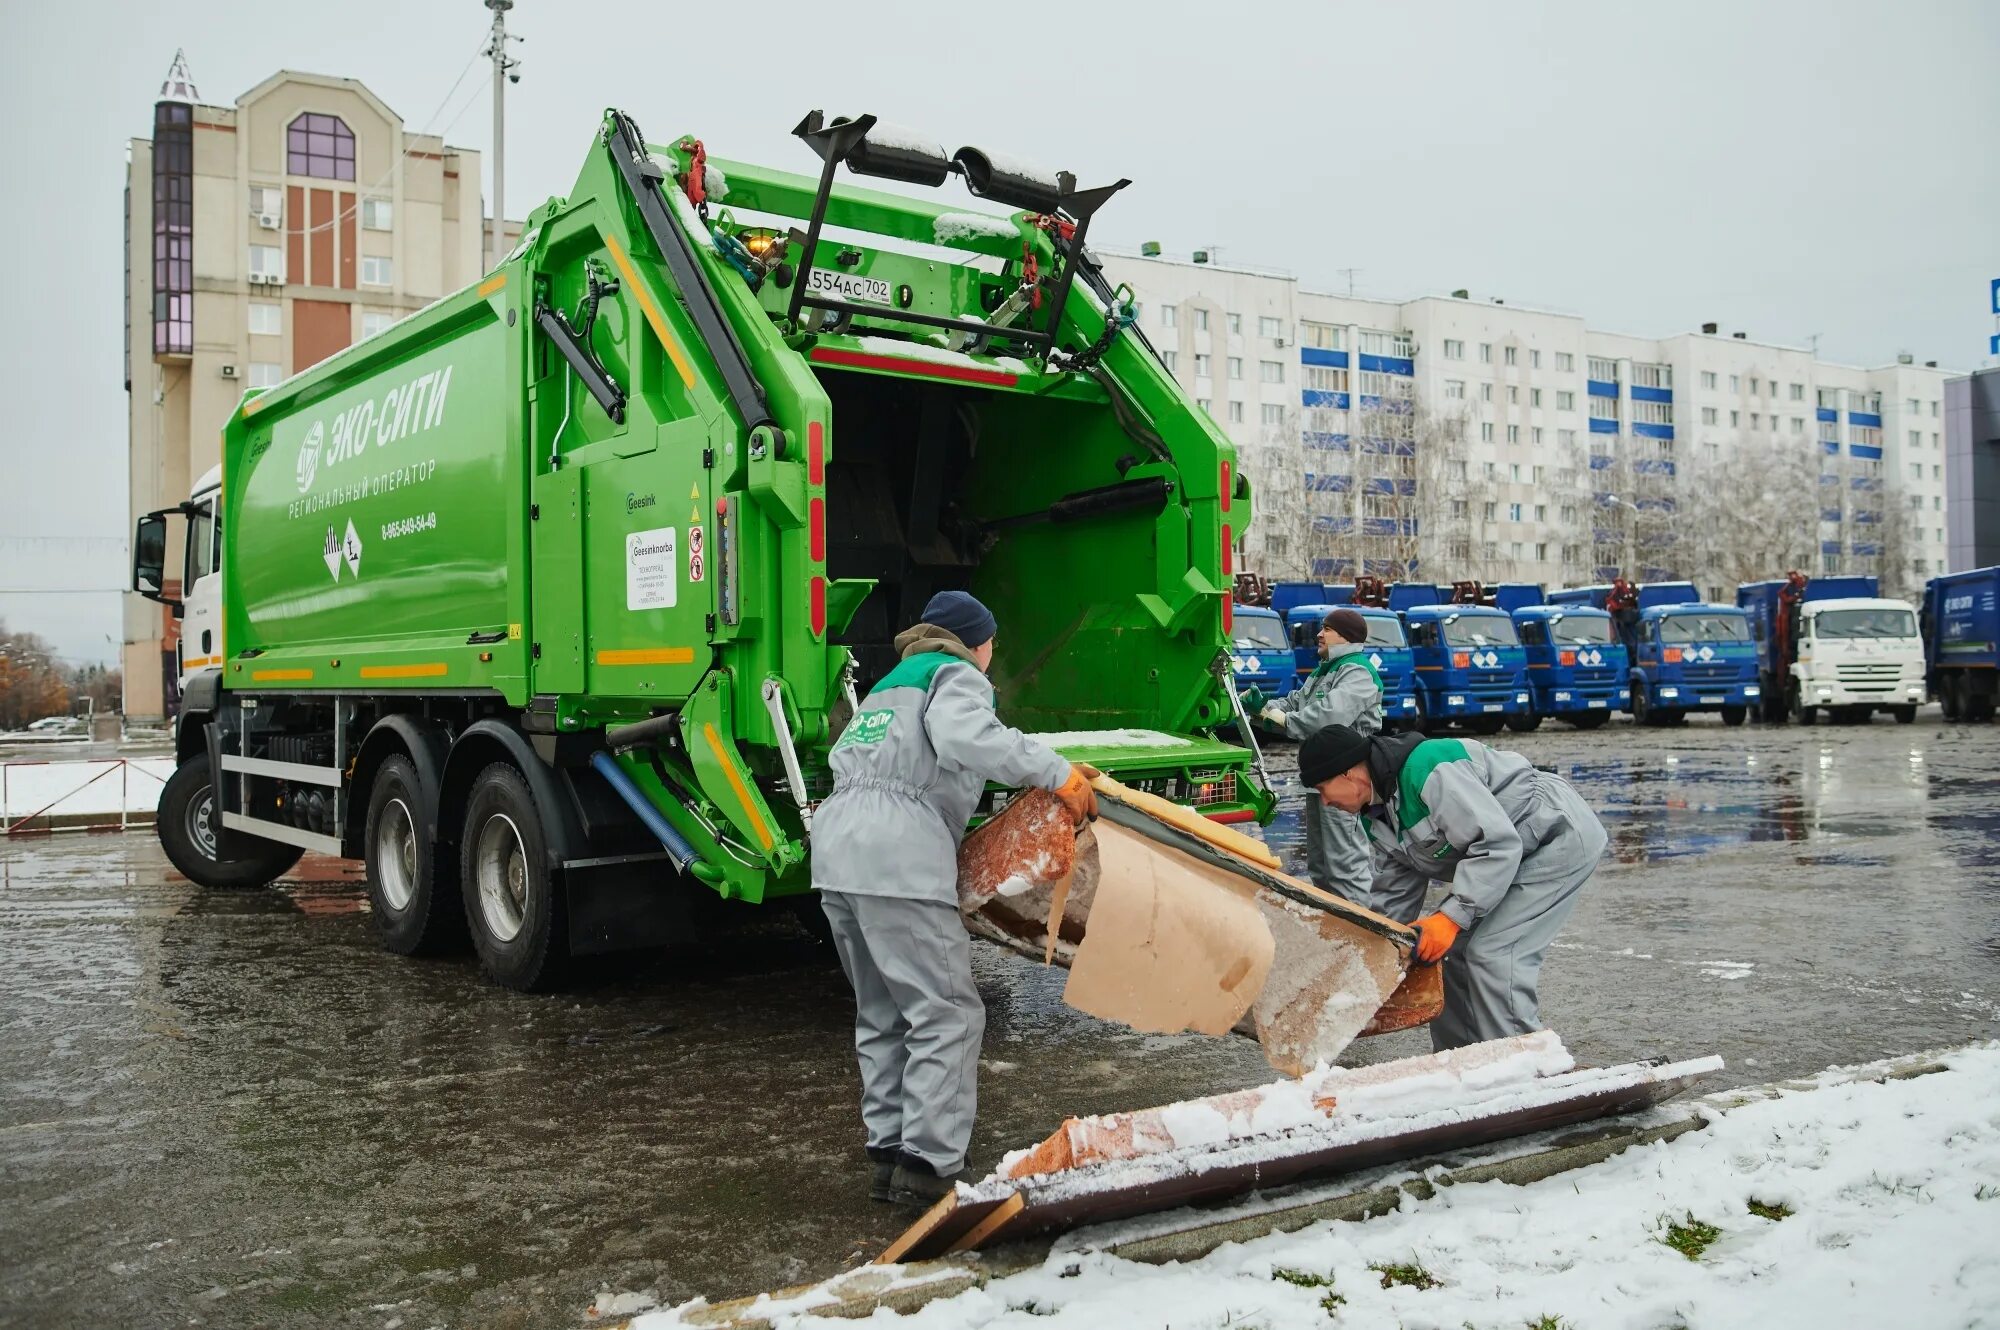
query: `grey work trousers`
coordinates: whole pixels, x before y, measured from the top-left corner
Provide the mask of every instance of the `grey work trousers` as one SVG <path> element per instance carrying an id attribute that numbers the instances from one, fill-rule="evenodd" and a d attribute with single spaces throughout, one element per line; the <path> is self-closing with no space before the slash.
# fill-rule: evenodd
<path id="1" fill-rule="evenodd" d="M 963 1169 L 976 1113 L 976 1084 L 985 1013 L 971 973 L 969 938 L 956 906 L 940 902 L 822 890 L 821 901 L 839 958 L 856 998 L 855 1044 L 862 1085 L 862 1112 L 870 1153 L 899 1150 L 920 1159 L 942 1177 Z"/>
<path id="2" fill-rule="evenodd" d="M 1303 810 L 1308 875 L 1315 886 L 1365 908 L 1370 908 L 1373 877 L 1373 852 L 1362 819 L 1323 802 L 1316 788 L 1307 788 L 1307 807 Z"/>

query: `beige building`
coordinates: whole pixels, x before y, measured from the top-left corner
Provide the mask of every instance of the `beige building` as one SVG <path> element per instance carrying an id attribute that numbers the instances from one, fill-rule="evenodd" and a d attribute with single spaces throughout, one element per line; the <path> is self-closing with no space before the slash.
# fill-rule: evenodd
<path id="1" fill-rule="evenodd" d="M 219 462 L 219 431 L 245 390 L 273 385 L 473 281 L 483 271 L 481 155 L 405 129 L 402 119 L 357 80 L 291 72 L 276 73 L 225 107 L 201 102 L 178 54 L 155 109 L 153 137 L 131 139 L 127 172 L 127 359 L 131 514 L 135 517 L 184 502 L 194 481 Z M 177 623 L 163 606 L 133 594 L 125 598 L 125 712 L 132 718 L 161 717 L 177 699 Z M 167 568 L 179 569 L 180 550 L 172 549 Z"/>

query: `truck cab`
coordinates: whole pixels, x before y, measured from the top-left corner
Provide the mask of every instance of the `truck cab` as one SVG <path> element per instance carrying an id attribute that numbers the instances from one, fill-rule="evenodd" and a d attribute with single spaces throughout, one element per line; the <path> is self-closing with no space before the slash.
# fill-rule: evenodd
<path id="1" fill-rule="evenodd" d="M 1297 673 L 1287 687 L 1296 687 L 1319 662 L 1317 635 L 1325 615 L 1339 608 L 1355 609 L 1368 623 L 1368 657 L 1382 680 L 1384 731 L 1391 732 L 1415 728 L 1423 721 L 1414 683 L 1413 658 L 1400 614 L 1378 607 L 1330 603 L 1296 605 L 1286 615 Z"/>
<path id="2" fill-rule="evenodd" d="M 221 527 L 217 517 L 221 492 L 221 468 L 217 465 L 197 480 L 185 503 L 142 516 L 135 527 L 133 588 L 143 595 L 167 606 L 181 622 L 176 640 L 178 696 L 185 698 L 205 675 L 209 686 L 218 675 L 223 661 L 222 626 Z M 177 580 L 167 576 L 172 518 L 185 519 Z"/>
<path id="3" fill-rule="evenodd" d="M 1293 652 L 1283 619 L 1274 609 L 1239 605 L 1234 609 L 1230 651 L 1230 665 L 1239 692 L 1254 687 L 1267 694 L 1282 694 L 1293 686 Z"/>
<path id="4" fill-rule="evenodd" d="M 1726 725 L 1741 725 L 1761 697 L 1755 650 L 1746 613 L 1734 606 L 1689 601 L 1640 609 L 1633 632 L 1636 650 L 1630 665 L 1630 704 L 1635 720 L 1642 724 L 1676 724 L 1695 711 L 1718 711 Z"/>
<path id="5" fill-rule="evenodd" d="M 1512 616 L 1526 655 L 1531 708 L 1523 717 L 1509 717 L 1509 727 L 1521 731 L 1533 730 L 1544 716 L 1561 719 L 1580 729 L 1595 729 L 1606 723 L 1613 712 L 1629 708 L 1629 654 L 1617 634 L 1609 613 L 1594 607 L 1540 604 L 1514 609 Z"/>
<path id="6" fill-rule="evenodd" d="M 1531 705 L 1526 679 L 1526 656 L 1510 615 L 1493 607 L 1434 604 L 1413 607 L 1404 612 L 1411 646 L 1417 697 L 1427 731 L 1458 724 L 1484 736 L 1498 732 L 1510 717 L 1526 713 Z"/>

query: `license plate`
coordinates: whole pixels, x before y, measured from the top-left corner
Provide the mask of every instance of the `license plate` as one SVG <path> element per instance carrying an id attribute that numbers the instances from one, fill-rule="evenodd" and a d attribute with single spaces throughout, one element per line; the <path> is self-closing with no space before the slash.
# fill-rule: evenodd
<path id="1" fill-rule="evenodd" d="M 1607 702 L 1603 700 L 1592 700 L 1588 702 L 1588 708 L 1603 709 L 1607 707 Z"/>
<path id="2" fill-rule="evenodd" d="M 1705 705 L 1714 705 L 1724 703 L 1725 699 L 1721 696 L 1703 696 L 1698 700 Z"/>
<path id="3" fill-rule="evenodd" d="M 1484 705 L 1483 710 L 1487 712 L 1501 712 L 1504 708 L 1504 704 L 1490 703 Z"/>
<path id="4" fill-rule="evenodd" d="M 890 304 L 892 297 L 890 284 L 882 279 L 815 268 L 809 277 L 808 294 L 839 299 L 884 304 Z"/>

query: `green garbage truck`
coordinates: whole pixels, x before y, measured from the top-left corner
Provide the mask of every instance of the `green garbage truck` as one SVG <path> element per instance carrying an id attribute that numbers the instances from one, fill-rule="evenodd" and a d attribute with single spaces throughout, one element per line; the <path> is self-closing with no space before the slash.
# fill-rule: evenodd
<path id="1" fill-rule="evenodd" d="M 1273 801 L 1253 754 L 1214 736 L 1239 713 L 1228 671 L 1232 539 L 1250 519 L 1251 496 L 1228 441 L 1177 387 L 1086 247 L 1091 218 L 1126 182 L 1095 188 L 996 152 L 943 146 L 870 117 L 807 116 L 794 132 L 819 158 L 808 175 L 713 159 L 695 137 L 649 147 L 631 117 L 608 111 L 572 190 L 532 212 L 515 249 L 481 281 L 279 385 L 247 395 L 223 430 L 221 471 L 206 491 L 138 523 L 133 585 L 187 616 L 177 770 L 163 794 L 157 830 L 174 865 L 206 886 L 268 884 L 308 851 L 361 859 L 382 942 L 406 954 L 472 943 L 492 978 L 519 989 L 554 985 L 573 956 L 671 940 L 674 895 L 699 889 L 746 902 L 809 901 L 811 814 L 830 787 L 828 752 L 867 689 L 893 665 L 892 639 L 938 589 L 968 588 L 994 608 L 1001 625 L 993 671 L 1002 716 L 1078 760 L 1224 820 L 1267 820 Z M 974 196 L 1016 210 L 1004 217 L 839 180 L 845 172 L 938 188 L 957 175 Z"/>

